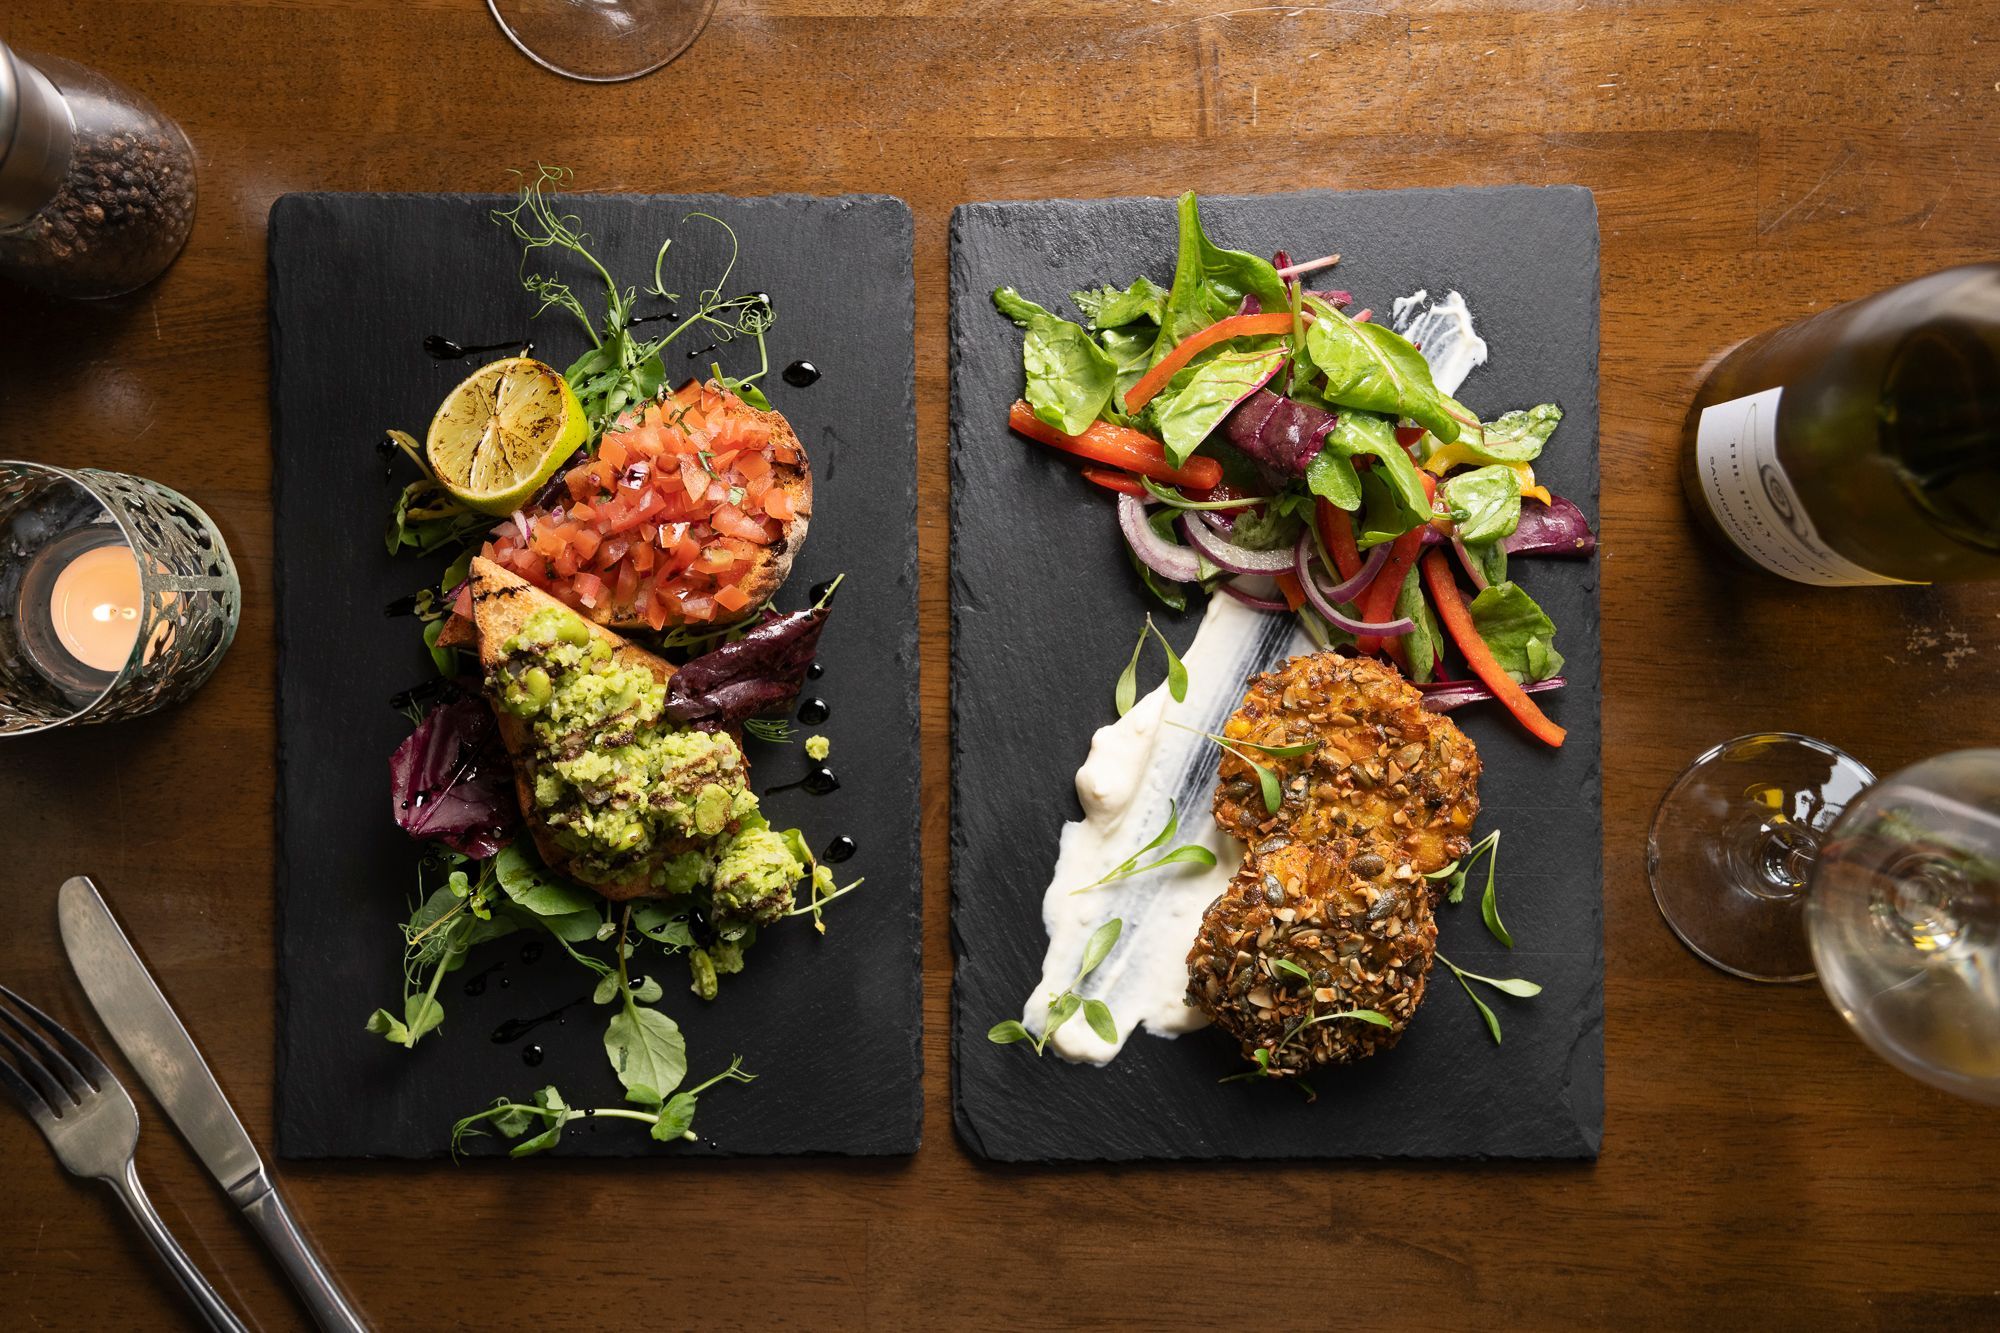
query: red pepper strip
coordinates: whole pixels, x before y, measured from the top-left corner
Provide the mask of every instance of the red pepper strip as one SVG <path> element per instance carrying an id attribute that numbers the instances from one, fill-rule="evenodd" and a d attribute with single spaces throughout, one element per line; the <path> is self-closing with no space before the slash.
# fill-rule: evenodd
<path id="1" fill-rule="evenodd" d="M 1143 498 L 1148 494 L 1142 484 L 1129 473 L 1123 471 L 1096 467 L 1085 467 L 1080 471 L 1083 477 L 1094 484 L 1111 491 Z"/>
<path id="2" fill-rule="evenodd" d="M 1422 570 L 1438 617 L 1475 674 L 1533 735 L 1555 748 L 1561 746 L 1567 733 L 1547 717 L 1496 660 L 1473 623 L 1442 550 L 1433 550 L 1423 559 Z"/>
<path id="3" fill-rule="evenodd" d="M 1304 591 L 1296 575 L 1289 573 L 1279 573 L 1272 576 L 1291 612 L 1297 612 L 1306 602 Z"/>
<path id="4" fill-rule="evenodd" d="M 1353 578 L 1360 570 L 1363 563 L 1354 540 L 1351 521 L 1347 512 L 1320 497 L 1317 501 L 1317 516 L 1321 537 L 1333 559 L 1340 577 L 1343 581 Z"/>
<path id="5" fill-rule="evenodd" d="M 1421 552 L 1423 527 L 1419 526 L 1396 538 L 1384 567 L 1356 599 L 1356 607 L 1362 620 L 1380 622 L 1391 618 L 1403 584 Z M 1356 645 L 1359 652 L 1366 654 L 1386 649 L 1397 662 L 1407 670 L 1407 656 L 1400 636 L 1385 640 L 1376 636 L 1358 636 Z M 1435 501 L 1436 483 L 1428 474 L 1418 471 L 1428 497 Z"/>
<path id="6" fill-rule="evenodd" d="M 1285 334 L 1293 333 L 1293 322 L 1289 310 L 1227 317 L 1186 337 L 1143 376 L 1126 394 L 1126 412 L 1135 413 L 1164 387 L 1170 379 L 1198 353 L 1219 342 L 1239 336 Z"/>
<path id="7" fill-rule="evenodd" d="M 1108 466 L 1147 476 L 1166 484 L 1204 491 L 1222 481 L 1222 464 L 1211 458 L 1195 456 L 1179 467 L 1172 466 L 1161 443 L 1145 433 L 1101 421 L 1093 423 L 1082 435 L 1070 436 L 1040 420 L 1026 402 L 1017 400 L 1009 410 L 1009 425 L 1014 431 L 1047 445 Z"/>

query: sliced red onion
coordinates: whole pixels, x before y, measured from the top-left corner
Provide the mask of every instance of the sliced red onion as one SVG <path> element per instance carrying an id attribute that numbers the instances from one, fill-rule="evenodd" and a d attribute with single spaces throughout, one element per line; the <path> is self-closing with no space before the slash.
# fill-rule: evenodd
<path id="1" fill-rule="evenodd" d="M 1402 618 L 1388 622 L 1376 623 L 1361 621 L 1342 612 L 1320 583 L 1312 567 L 1309 541 L 1302 541 L 1295 551 L 1295 570 L 1307 601 L 1320 616 L 1332 625 L 1353 634 L 1380 637 L 1399 637 L 1410 633 L 1416 628 L 1412 619 Z M 1377 546 L 1377 550 L 1387 551 L 1386 546 Z"/>
<path id="2" fill-rule="evenodd" d="M 1455 532 L 1450 540 L 1462 566 L 1476 590 L 1484 591 L 1489 585 L 1479 565 L 1469 553 L 1461 538 Z"/>
<path id="3" fill-rule="evenodd" d="M 1257 596 L 1245 590 L 1234 581 L 1226 581 L 1218 585 L 1221 590 L 1245 605 L 1261 611 L 1272 612 L 1287 612 L 1289 608 L 1288 604 L 1280 599 Z"/>
<path id="4" fill-rule="evenodd" d="M 1291 550 L 1255 550 L 1234 544 L 1221 535 L 1209 512 L 1187 512 L 1182 515 L 1182 526 L 1191 546 L 1212 564 L 1230 573 L 1268 575 L 1292 572 L 1295 563 Z"/>
<path id="5" fill-rule="evenodd" d="M 531 523 L 524 511 L 517 509 L 511 516 L 519 534 L 521 542 L 525 545 L 530 541 L 532 533 Z"/>
<path id="6" fill-rule="evenodd" d="M 1423 693 L 1423 705 L 1426 710 L 1440 713 L 1449 712 L 1469 704 L 1495 698 L 1494 694 L 1482 683 L 1475 681 L 1417 683 L 1416 688 Z M 1545 692 L 1565 687 L 1566 679 L 1560 675 L 1522 686 L 1522 690 L 1527 693 Z"/>
<path id="7" fill-rule="evenodd" d="M 1195 582 L 1199 577 L 1199 562 L 1194 552 L 1165 539 L 1148 522 L 1144 503 L 1138 497 L 1121 493 L 1117 499 L 1119 526 L 1133 554 L 1149 569 L 1170 581 L 1180 583 Z"/>
<path id="8" fill-rule="evenodd" d="M 1305 295 L 1315 297 L 1338 308 L 1343 308 L 1352 304 L 1354 299 L 1352 293 L 1343 289 L 1306 289 Z"/>
<path id="9" fill-rule="evenodd" d="M 1371 583 L 1390 555 L 1390 543 L 1381 543 L 1371 548 L 1365 558 L 1362 566 L 1353 577 L 1339 583 L 1331 588 L 1322 590 L 1327 598 L 1336 603 L 1350 602 Z M 1310 533 L 1301 539 L 1297 554 L 1298 572 L 1302 579 L 1311 576 L 1309 560 L 1313 553 Z"/>

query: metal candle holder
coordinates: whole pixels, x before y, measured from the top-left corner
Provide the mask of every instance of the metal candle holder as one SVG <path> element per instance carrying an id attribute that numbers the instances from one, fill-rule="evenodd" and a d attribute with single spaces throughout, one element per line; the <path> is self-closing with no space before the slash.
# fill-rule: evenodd
<path id="1" fill-rule="evenodd" d="M 96 469 L 65 469 L 37 463 L 0 461 L 0 735 L 19 735 L 71 724 L 100 722 L 138 716 L 186 698 L 210 676 L 234 639 L 241 603 L 239 579 L 222 535 L 208 516 L 187 497 L 154 481 Z M 59 566 L 88 548 L 115 543 L 129 547 L 137 563 L 141 590 L 140 621 L 131 654 L 119 672 L 96 671 L 59 653 L 36 615 Z"/>

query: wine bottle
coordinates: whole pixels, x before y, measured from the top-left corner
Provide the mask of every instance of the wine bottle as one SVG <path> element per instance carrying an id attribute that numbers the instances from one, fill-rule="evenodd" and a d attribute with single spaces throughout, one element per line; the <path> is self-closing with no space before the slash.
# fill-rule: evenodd
<path id="1" fill-rule="evenodd" d="M 1757 566 L 1800 583 L 1841 586 L 2000 577 L 2000 262 L 1939 272 L 1751 338 L 1721 357 L 1697 394 L 1684 425 L 1681 478 L 1698 526 Z"/>

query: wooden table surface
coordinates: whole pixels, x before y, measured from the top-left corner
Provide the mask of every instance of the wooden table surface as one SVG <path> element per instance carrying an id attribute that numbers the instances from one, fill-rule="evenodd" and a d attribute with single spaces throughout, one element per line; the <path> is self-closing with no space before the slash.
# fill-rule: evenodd
<path id="1" fill-rule="evenodd" d="M 271 201 L 292 189 L 484 191 L 533 160 L 572 164 L 588 189 L 895 193 L 916 211 L 926 772 L 926 1142 L 914 1161 L 292 1166 L 282 1172 L 297 1211 L 380 1327 L 1167 1325 L 1364 1318 L 1376 1326 L 1679 1324 L 1994 1326 L 2000 1319 L 2000 1119 L 1905 1079 L 1866 1052 L 1815 987 L 1759 987 L 1712 972 L 1674 942 L 1649 901 L 1640 852 L 1653 802 L 1684 761 L 1720 738 L 1769 727 L 1818 733 L 1884 771 L 1942 749 L 1994 741 L 2000 589 L 1811 591 L 1729 569 L 1693 541 L 1674 476 L 1678 427 L 1699 366 L 1736 338 L 1932 269 L 1991 256 L 2000 227 L 2000 6 L 1918 0 L 1247 4 L 1239 0 L 724 0 L 699 44 L 665 72 L 623 87 L 582 87 L 530 68 L 473 0 L 11 0 L 0 38 L 90 63 L 150 95 L 185 125 L 202 159 L 200 218 L 187 253 L 158 285 L 124 301 L 64 308 L 0 294 L 0 453 L 141 472 L 192 494 L 220 521 L 240 564 L 247 601 L 237 646 L 195 701 L 151 720 L 0 745 L 0 977 L 95 1033 L 56 942 L 55 886 L 81 871 L 105 885 L 257 1136 L 269 1142 L 273 1062 L 273 639 L 264 234 Z M 993 1169 L 954 1141 L 948 1094 L 946 259 L 948 210 L 966 199 L 1515 183 L 1581 183 L 1596 191 L 1603 237 L 1602 500 L 1606 714 L 1606 1126 L 1596 1166 L 1469 1164 Z M 1 1114 L 0 1322 L 11 1328 L 164 1327 L 186 1315 L 107 1192 L 62 1175 L 25 1121 Z M 270 1329 L 302 1317 L 253 1241 L 143 1094 L 140 1160 L 162 1212 L 239 1308 Z"/>

